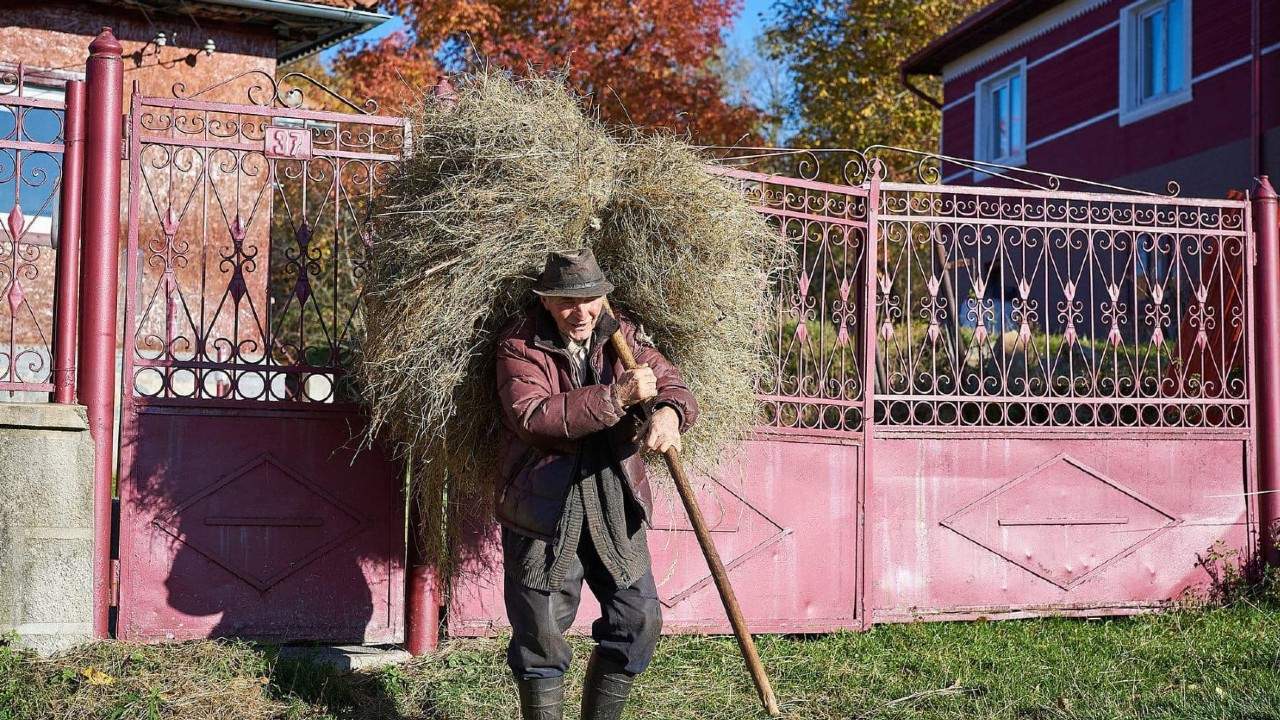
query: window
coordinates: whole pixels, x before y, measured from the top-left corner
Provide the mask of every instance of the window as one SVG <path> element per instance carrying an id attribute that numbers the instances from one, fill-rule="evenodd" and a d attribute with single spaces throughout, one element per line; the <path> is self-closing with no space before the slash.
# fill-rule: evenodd
<path id="1" fill-rule="evenodd" d="M 6 229 L 10 214 L 16 204 L 24 217 L 19 239 L 26 244 L 51 245 L 55 236 L 54 219 L 58 210 L 58 190 L 60 186 L 61 154 L 43 149 L 26 149 L 32 144 L 62 144 L 63 110 L 0 103 L 0 143 L 16 147 L 7 147 L 0 155 L 0 218 Z M 23 84 L 22 97 L 30 99 L 63 101 L 63 89 Z M 13 83 L 0 82 L 0 98 L 17 98 L 17 89 Z M 0 230 L 0 240 L 9 239 L 7 230 Z"/>
<path id="2" fill-rule="evenodd" d="M 1025 165 L 1026 123 L 1026 65 L 1024 60 L 977 83 L 975 90 L 975 156 L 977 160 L 1006 165 Z"/>
<path id="3" fill-rule="evenodd" d="M 1120 124 L 1125 125 L 1191 100 L 1191 55 L 1190 0 L 1144 0 L 1127 6 L 1121 13 L 1120 78 Z"/>

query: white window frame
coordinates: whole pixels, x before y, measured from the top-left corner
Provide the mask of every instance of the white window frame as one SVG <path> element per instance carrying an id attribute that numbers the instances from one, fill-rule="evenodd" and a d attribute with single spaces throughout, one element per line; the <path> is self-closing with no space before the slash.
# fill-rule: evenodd
<path id="1" fill-rule="evenodd" d="M 1193 23 L 1192 0 L 1184 0 L 1183 25 L 1181 33 L 1169 33 L 1166 42 L 1182 42 L 1184 59 L 1180 89 L 1144 101 L 1141 94 L 1142 72 L 1142 50 L 1141 35 L 1143 18 L 1155 9 L 1169 4 L 1171 0 L 1139 0 L 1121 9 L 1120 17 L 1119 95 L 1120 99 L 1118 122 L 1122 127 L 1193 100 L 1192 87 L 1192 27 Z"/>
<path id="2" fill-rule="evenodd" d="M 978 81 L 974 88 L 975 121 L 974 126 L 974 158 L 979 161 L 1014 167 L 1026 165 L 1027 135 L 1027 117 L 1026 110 L 1028 91 L 1026 58 L 1022 59 Z M 1010 110 L 1021 119 L 1016 140 L 1016 151 L 1008 156 L 995 157 L 991 145 L 993 116 L 990 106 L 990 93 L 993 88 L 1013 77 L 1018 77 L 1021 82 L 1020 105 Z M 980 181 L 989 175 L 975 169 L 974 180 Z"/>

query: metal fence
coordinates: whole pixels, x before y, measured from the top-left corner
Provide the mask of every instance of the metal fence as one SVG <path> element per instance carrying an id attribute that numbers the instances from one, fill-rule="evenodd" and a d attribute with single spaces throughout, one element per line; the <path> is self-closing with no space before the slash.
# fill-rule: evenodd
<path id="1" fill-rule="evenodd" d="M 30 71 L 20 64 L 0 69 L 0 297 L 0 399 L 45 401 L 55 389 L 55 292 L 63 195 L 63 157 L 66 144 L 67 114 L 64 99 L 65 81 Z M 65 376 L 60 382 L 69 388 L 71 379 Z M 71 201 L 78 202 L 78 191 Z"/>
<path id="2" fill-rule="evenodd" d="M 1248 360 L 1250 263 L 1249 210 L 1247 202 L 1018 189 L 974 188 L 885 183 L 875 218 L 880 228 L 876 271 L 877 421 L 885 424 L 1187 427 L 1246 426 L 1249 406 Z"/>
<path id="3" fill-rule="evenodd" d="M 302 74 L 291 74 L 278 79 L 254 71 L 191 94 L 177 86 L 171 97 L 145 97 L 135 89 L 131 113 L 131 150 L 141 161 L 131 164 L 129 221 L 131 258 L 127 288 L 126 384 L 137 398 L 271 402 L 332 402 L 352 399 L 344 379 L 358 333 L 373 201 L 405 149 L 405 120 L 356 108 Z M 331 110 L 293 107 L 306 87 L 341 107 Z"/>
<path id="4" fill-rule="evenodd" d="M 868 410 L 866 403 L 866 285 L 872 191 L 869 187 L 840 185 L 741 171 L 724 173 L 740 187 L 747 199 L 794 247 L 796 272 L 779 277 L 771 333 L 771 350 L 775 363 L 759 384 L 758 397 L 765 409 L 763 424 L 773 432 L 840 435 L 861 430 Z"/>
<path id="5" fill-rule="evenodd" d="M 944 186 L 922 161 L 915 182 L 889 182 L 892 175 L 867 152 L 855 153 L 827 183 L 814 162 L 796 172 L 721 170 L 795 250 L 796 266 L 779 280 L 770 328 L 775 363 L 759 384 L 765 432 L 791 436 L 783 449 L 755 447 L 765 494 L 751 500 L 720 482 L 743 522 L 724 533 L 743 545 L 741 558 L 808 522 L 806 541 L 831 547 L 831 530 L 851 528 L 840 546 L 867 578 L 866 547 L 932 547 L 893 534 L 901 518 L 883 507 L 924 507 L 929 494 L 951 493 L 952 506 L 917 512 L 915 531 L 940 526 L 980 544 L 988 537 L 955 519 L 995 495 L 965 505 L 925 437 L 953 438 L 951 461 L 974 468 L 963 482 L 997 494 L 1004 487 L 1040 488 L 1043 468 L 1061 470 L 1031 510 L 1085 487 L 1097 509 L 1132 507 L 1138 517 L 1173 517 L 1071 458 L 1113 441 L 1110 457 L 1170 464 L 1201 451 L 1181 441 L 1212 434 L 1205 466 L 1225 467 L 1221 487 L 1244 486 L 1238 514 L 1221 513 L 1225 527 L 1264 525 L 1275 518 L 1274 469 L 1280 464 L 1269 438 L 1253 444 L 1280 416 L 1275 393 L 1255 393 L 1254 373 L 1275 375 L 1277 343 L 1266 331 L 1254 338 L 1254 245 L 1249 204 L 1102 189 L 1105 193 L 1065 191 L 1058 178 L 1028 172 L 1031 180 L 997 176 L 992 187 Z M 87 73 L 96 89 L 92 127 L 78 127 L 82 84 L 67 82 L 65 103 L 21 68 L 0 75 L 0 397 L 71 401 L 80 207 L 78 151 L 87 152 L 95 196 L 87 199 L 80 400 L 88 406 L 96 450 L 95 632 L 106 634 L 115 392 L 122 388 L 121 533 L 126 562 L 152 563 L 148 574 L 123 575 L 144 594 L 177 564 L 160 533 L 196 547 L 213 533 L 253 533 L 279 548 L 281 534 L 305 535 L 296 546 L 318 558 L 329 542 L 343 542 L 358 516 L 343 508 L 366 504 L 369 527 L 400 527 L 397 467 L 380 461 L 354 490 L 331 449 L 350 438 L 357 414 L 345 378 L 359 330 L 371 208 L 384 181 L 403 156 L 408 126 L 404 120 L 354 106 L 302 75 L 247 74 L 191 94 L 177 86 L 165 97 L 145 97 L 134 87 L 129 122 L 128 238 L 123 383 L 114 382 L 118 198 L 111 183 L 120 166 L 120 46 L 108 32 L 97 38 Z M 370 555 L 393 559 L 345 579 L 359 596 L 374 584 L 386 599 L 399 597 L 401 532 L 385 533 Z M 1091 528 L 1090 506 L 1077 518 L 1010 516 L 1053 553 L 1075 552 L 1065 527 Z M 1274 195 L 1258 284 L 1261 315 L 1275 318 Z M 1029 471 L 999 461 L 1019 455 L 1010 438 L 1038 440 L 1043 429 L 1055 456 Z M 807 502 L 772 502 L 778 496 L 811 497 L 813 477 L 827 482 L 827 497 L 851 499 L 815 524 Z M 256 509 L 229 525 L 225 513 L 196 519 L 195 507 L 220 492 L 219 502 Z M 1102 567 L 1136 545 L 1117 536 L 1093 536 Z M 903 576 L 928 577 L 924 562 L 951 563 L 945 532 L 930 551 Z M 304 524 L 255 510 L 281 501 L 306 509 Z M 311 542 L 313 518 L 333 517 L 339 539 Z M 268 601 L 258 588 L 235 601 L 261 602 L 272 619 L 291 606 Z M 840 602 L 861 608 L 867 594 L 848 577 Z M 997 576 L 972 574 L 960 558 L 964 584 L 997 586 Z M 304 109 L 297 100 L 308 88 L 331 104 Z M 1088 573 L 1047 575 L 1062 590 Z M 384 629 L 393 637 L 399 611 L 393 600 Z M 183 570 L 192 587 L 205 587 L 199 568 Z M 876 474 L 873 441 L 889 439 Z M 234 469 L 213 481 L 205 476 L 218 462 Z M 425 573 L 414 573 L 414 591 L 427 597 Z M 1162 453 L 1141 454 L 1139 443 L 1162 444 Z M 968 433 L 998 441 L 968 444 Z"/>
<path id="6" fill-rule="evenodd" d="M 795 173 L 726 172 L 796 250 L 796 271 L 779 281 L 773 326 L 775 364 L 758 389 L 771 431 L 837 435 L 859 432 L 868 415 L 884 426 L 1244 427 L 1249 423 L 1252 260 L 1249 203 L 1133 193 L 1064 192 L 1054 176 L 1034 187 L 971 187 L 885 182 L 885 168 L 860 152 L 842 166 L 838 184 L 817 181 L 818 162 L 806 156 Z M 136 99 L 131 115 L 135 168 L 131 244 L 141 252 L 128 287 L 130 383 L 136 396 L 331 402 L 344 399 L 342 378 L 357 332 L 371 202 L 404 150 L 403 122 L 342 106 L 331 111 L 289 108 L 287 101 L 309 78 L 237 78 L 193 96 Z M 54 304 L 66 112 L 58 84 L 16 67 L 0 76 L 0 217 L 0 392 L 9 398 L 42 399 L 55 388 Z M 248 83 L 257 91 L 246 104 L 213 101 L 207 93 Z M 936 179 L 923 162 L 915 168 L 920 180 Z"/>
<path id="7" fill-rule="evenodd" d="M 948 427 L 1243 428 L 1250 424 L 1252 246 L 1249 202 L 1133 193 L 1062 191 L 1056 178 L 1042 186 L 970 187 L 884 181 L 886 166 L 859 153 L 842 168 L 843 185 L 815 181 L 817 161 L 807 156 L 795 177 L 736 170 L 723 171 L 796 250 L 796 270 L 779 280 L 774 328 L 775 370 L 762 381 L 759 392 L 769 431 L 846 435 L 859 433 L 869 411 L 878 425 Z M 916 171 L 925 180 L 936 176 L 923 164 Z"/>

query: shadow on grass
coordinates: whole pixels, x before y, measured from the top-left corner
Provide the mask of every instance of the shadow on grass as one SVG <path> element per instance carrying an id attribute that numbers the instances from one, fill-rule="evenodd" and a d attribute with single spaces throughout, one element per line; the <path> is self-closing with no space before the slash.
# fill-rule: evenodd
<path id="1" fill-rule="evenodd" d="M 267 690 L 278 700 L 299 709 L 301 713 L 287 716 L 319 720 L 491 720 L 518 716 L 516 693 L 505 664 L 505 640 L 491 638 L 479 640 L 452 640 L 437 652 L 397 665 L 390 665 L 374 670 L 346 672 L 308 660 L 287 658 L 276 661 Z M 569 675 L 570 694 L 576 699 L 581 683 L 581 667 L 575 667 Z"/>
<path id="2" fill-rule="evenodd" d="M 302 659 L 279 659 L 274 666 L 269 691 L 279 700 L 306 704 L 308 717 L 341 720 L 445 720 L 448 716 L 431 708 L 424 708 L 412 698 L 403 669 L 398 666 L 390 666 L 374 671 L 350 672 Z"/>

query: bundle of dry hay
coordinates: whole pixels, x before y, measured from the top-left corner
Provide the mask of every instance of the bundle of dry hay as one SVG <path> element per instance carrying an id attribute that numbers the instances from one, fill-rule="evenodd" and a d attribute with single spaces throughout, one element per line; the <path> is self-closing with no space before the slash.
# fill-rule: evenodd
<path id="1" fill-rule="evenodd" d="M 494 385 L 493 345 L 496 333 L 535 299 L 528 290 L 549 251 L 591 246 L 617 290 L 610 297 L 616 308 L 638 319 L 662 351 L 679 366 L 703 408 L 702 419 L 686 439 L 685 454 L 696 464 L 712 464 L 726 445 L 740 439 L 755 423 L 754 380 L 766 366 L 761 319 L 768 316 L 768 285 L 785 260 L 786 246 L 735 189 L 706 172 L 705 160 L 684 143 L 667 136 L 611 136 L 599 122 L 585 115 L 560 78 L 514 79 L 493 71 L 458 79 L 456 104 L 425 98 L 412 113 L 413 153 L 383 196 L 367 292 L 365 340 L 359 370 L 363 393 L 372 413 L 371 435 L 388 435 L 411 453 L 418 501 L 426 528 L 450 528 L 450 533 L 423 532 L 428 556 L 447 574 L 466 554 L 450 541 L 469 515 L 485 519 L 490 505 L 499 418 Z"/>

